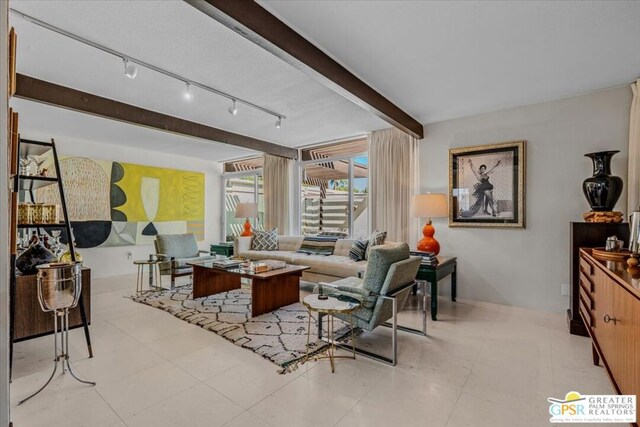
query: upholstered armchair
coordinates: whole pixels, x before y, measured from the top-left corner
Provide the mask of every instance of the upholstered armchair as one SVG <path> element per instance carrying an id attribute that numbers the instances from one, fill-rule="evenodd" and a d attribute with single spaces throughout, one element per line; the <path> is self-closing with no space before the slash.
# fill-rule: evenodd
<path id="1" fill-rule="evenodd" d="M 194 233 L 178 234 L 157 235 L 154 242 L 156 252 L 155 256 L 162 261 L 160 265 L 160 275 L 171 275 L 171 287 L 175 287 L 175 278 L 192 274 L 192 267 L 186 264 L 191 262 L 204 261 L 210 259 L 215 259 L 216 255 L 210 255 L 210 251 L 199 250 Z M 199 254 L 207 254 L 205 257 Z"/>
<path id="2" fill-rule="evenodd" d="M 358 353 L 380 360 L 393 365 L 397 364 L 397 329 L 426 336 L 426 290 L 423 286 L 423 308 L 422 331 L 415 329 L 399 326 L 397 322 L 397 314 L 403 307 L 415 283 L 415 278 L 421 262 L 420 257 L 411 256 L 409 246 L 405 243 L 375 246 L 370 250 L 368 265 L 363 278 L 350 277 L 330 283 L 321 283 L 316 287 L 316 292 L 338 297 L 350 297 L 358 300 L 362 307 L 353 312 L 353 318 L 354 326 L 369 332 L 380 326 L 387 326 L 393 328 L 392 339 L 392 358 L 355 348 Z M 318 322 L 318 335 L 320 339 L 329 339 L 322 337 L 322 315 Z M 350 322 L 350 315 L 336 315 L 335 316 L 346 322 Z M 351 350 L 351 346 L 346 347 Z"/>

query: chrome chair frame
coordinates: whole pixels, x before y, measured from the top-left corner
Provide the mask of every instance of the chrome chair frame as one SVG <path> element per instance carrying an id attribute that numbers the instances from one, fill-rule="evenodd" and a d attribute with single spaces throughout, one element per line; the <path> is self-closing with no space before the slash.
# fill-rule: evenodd
<path id="1" fill-rule="evenodd" d="M 375 296 L 392 302 L 392 323 L 386 322 L 379 325 L 392 329 L 392 356 L 391 358 L 359 348 L 355 346 L 355 352 L 369 358 L 394 366 L 397 364 L 398 343 L 397 334 L 398 330 L 422 336 L 427 336 L 427 281 L 415 281 L 415 280 L 398 288 L 393 292 L 385 295 L 371 294 L 371 296 Z M 422 291 L 422 309 L 423 315 L 422 330 L 399 325 L 397 321 L 398 307 L 397 297 L 403 292 L 418 284 L 421 283 Z M 319 313 L 318 324 L 318 338 L 336 346 L 350 351 L 354 346 L 332 340 L 328 337 L 322 337 L 322 319 L 323 315 Z M 323 283 L 322 286 L 337 288 L 330 283 Z"/>

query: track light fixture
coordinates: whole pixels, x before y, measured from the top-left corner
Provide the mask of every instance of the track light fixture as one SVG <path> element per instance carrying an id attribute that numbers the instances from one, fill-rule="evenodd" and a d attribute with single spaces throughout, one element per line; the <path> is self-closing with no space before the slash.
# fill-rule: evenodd
<path id="1" fill-rule="evenodd" d="M 128 78 L 133 79 L 136 77 L 138 71 L 136 65 L 125 58 L 123 58 L 124 66 L 124 73 Z"/>
<path id="2" fill-rule="evenodd" d="M 142 67 L 168 77 L 182 82 L 186 84 L 186 90 L 183 94 L 186 100 L 190 100 L 194 97 L 189 87 L 193 86 L 197 87 L 201 90 L 232 100 L 233 105 L 227 110 L 233 115 L 237 114 L 237 105 L 238 103 L 272 116 L 276 118 L 276 129 L 281 127 L 282 119 L 286 119 L 286 116 L 282 114 L 220 90 L 214 87 L 192 80 L 184 76 L 159 67 L 143 60 L 113 49 L 109 47 L 83 37 L 21 12 L 10 7 L 10 12 L 17 17 L 38 26 L 109 54 L 123 60 L 124 70 L 124 74 L 129 78 L 134 79 L 137 75 L 138 68 Z"/>
<path id="3" fill-rule="evenodd" d="M 232 115 L 237 115 L 238 111 L 236 104 L 236 100 L 234 98 L 232 101 L 232 105 L 233 106 L 229 107 L 228 112 Z"/>

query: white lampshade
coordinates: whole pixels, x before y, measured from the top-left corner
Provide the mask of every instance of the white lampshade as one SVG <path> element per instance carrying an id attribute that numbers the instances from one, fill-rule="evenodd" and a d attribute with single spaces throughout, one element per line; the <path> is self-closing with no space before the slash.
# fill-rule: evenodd
<path id="1" fill-rule="evenodd" d="M 235 218 L 258 218 L 258 207 L 257 203 L 238 203 L 235 213 Z"/>
<path id="2" fill-rule="evenodd" d="M 448 198 L 446 194 L 438 193 L 427 193 L 413 196 L 411 204 L 411 216 L 418 218 L 429 218 L 448 217 Z"/>

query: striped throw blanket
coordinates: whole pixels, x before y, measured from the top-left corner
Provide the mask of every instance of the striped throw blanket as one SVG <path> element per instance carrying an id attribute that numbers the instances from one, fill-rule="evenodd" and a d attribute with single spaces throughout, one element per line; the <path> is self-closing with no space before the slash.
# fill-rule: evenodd
<path id="1" fill-rule="evenodd" d="M 308 236 L 304 238 L 302 243 L 300 247 L 297 251 L 297 253 L 301 253 L 309 255 L 322 255 L 327 256 L 332 255 L 336 244 L 337 238 L 333 237 L 310 237 Z"/>

